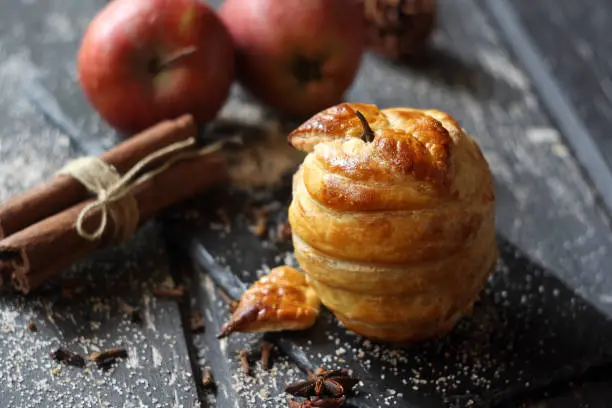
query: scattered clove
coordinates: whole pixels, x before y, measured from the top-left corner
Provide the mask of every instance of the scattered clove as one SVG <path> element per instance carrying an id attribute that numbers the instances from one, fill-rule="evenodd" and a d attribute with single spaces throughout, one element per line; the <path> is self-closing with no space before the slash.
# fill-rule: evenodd
<path id="1" fill-rule="evenodd" d="M 229 305 L 230 309 L 232 312 L 236 309 L 238 305 L 238 301 L 234 300 L 235 299 L 230 298 L 228 294 L 222 290 L 221 291 L 220 289 L 219 294 L 223 301 Z"/>
<path id="2" fill-rule="evenodd" d="M 139 309 L 137 308 L 136 308 L 128 315 L 129 317 L 130 322 L 131 322 L 135 324 L 142 324 L 143 322 L 143 320 Z"/>
<path id="3" fill-rule="evenodd" d="M 127 358 L 128 356 L 127 350 L 120 348 L 115 348 L 89 354 L 88 360 L 95 362 L 98 368 L 107 369 L 115 362 L 117 358 Z"/>
<path id="4" fill-rule="evenodd" d="M 276 232 L 276 241 L 278 242 L 282 242 L 289 241 L 292 237 L 292 232 L 291 225 L 287 222 L 282 222 L 278 224 L 277 223 Z"/>
<path id="5" fill-rule="evenodd" d="M 113 348 L 99 352 L 95 352 L 91 354 L 87 359 L 91 361 L 97 362 L 104 359 L 111 358 L 128 358 L 127 350 L 120 348 Z"/>
<path id="6" fill-rule="evenodd" d="M 270 342 L 266 341 L 264 341 L 262 345 L 261 352 L 261 363 L 263 370 L 267 370 L 271 367 L 270 366 L 271 353 L 274 347 L 274 344 Z"/>
<path id="7" fill-rule="evenodd" d="M 199 312 L 194 312 L 190 317 L 190 328 L 193 333 L 201 333 L 204 331 L 205 327 L 203 315 Z"/>
<path id="8" fill-rule="evenodd" d="M 37 326 L 35 322 L 32 321 L 28 323 L 27 328 L 29 331 L 33 332 L 37 332 L 38 330 Z"/>
<path id="9" fill-rule="evenodd" d="M 160 298 L 172 298 L 179 299 L 184 296 L 184 287 L 181 285 L 173 288 L 165 286 L 154 288 L 152 292 L 153 296 Z"/>
<path id="10" fill-rule="evenodd" d="M 210 367 L 205 367 L 203 371 L 202 380 L 202 385 L 206 388 L 215 388 L 216 384 L 212 375 L 212 371 Z"/>
<path id="11" fill-rule="evenodd" d="M 259 237 L 263 237 L 266 232 L 266 228 L 268 225 L 268 215 L 266 214 L 259 213 L 256 218 L 255 221 L 255 225 L 251 226 L 251 232 Z"/>
<path id="12" fill-rule="evenodd" d="M 129 319 L 133 323 L 138 324 L 142 324 L 143 320 L 139 308 L 130 305 L 123 300 L 119 300 L 119 305 L 120 309 Z"/>
<path id="13" fill-rule="evenodd" d="M 268 212 L 259 210 L 254 212 L 255 222 L 250 228 L 251 232 L 256 236 L 263 237 L 266 232 L 268 223 Z"/>
<path id="14" fill-rule="evenodd" d="M 248 351 L 246 350 L 241 350 L 239 353 L 239 357 L 242 367 L 243 371 L 245 375 L 250 376 L 251 374 L 250 365 L 248 359 Z"/>
<path id="15" fill-rule="evenodd" d="M 82 368 L 85 366 L 85 361 L 83 357 L 78 354 L 65 349 L 60 347 L 54 352 L 50 353 L 50 357 L 56 361 L 77 367 Z"/>

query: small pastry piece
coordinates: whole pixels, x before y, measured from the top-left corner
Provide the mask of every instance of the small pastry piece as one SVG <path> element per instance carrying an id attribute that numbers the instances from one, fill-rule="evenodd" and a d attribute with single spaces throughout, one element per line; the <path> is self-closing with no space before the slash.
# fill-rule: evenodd
<path id="1" fill-rule="evenodd" d="M 344 103 L 317 114 L 289 135 L 289 142 L 295 147 L 309 153 L 293 179 L 293 199 L 288 211 L 296 257 L 322 302 L 350 329 L 369 338 L 386 341 L 411 342 L 433 338 L 447 333 L 463 315 L 469 312 L 493 269 L 497 258 L 494 222 L 494 193 L 492 176 L 487 163 L 475 141 L 447 114 L 439 111 L 398 108 L 379 110 L 375 105 Z"/>
<path id="2" fill-rule="evenodd" d="M 219 338 L 225 337 L 234 332 L 271 332 L 289 330 L 304 330 L 314 325 L 319 313 L 320 301 L 307 279 L 302 273 L 288 266 L 281 266 L 275 268 L 268 274 L 253 284 L 243 295 L 229 322 L 222 329 Z"/>

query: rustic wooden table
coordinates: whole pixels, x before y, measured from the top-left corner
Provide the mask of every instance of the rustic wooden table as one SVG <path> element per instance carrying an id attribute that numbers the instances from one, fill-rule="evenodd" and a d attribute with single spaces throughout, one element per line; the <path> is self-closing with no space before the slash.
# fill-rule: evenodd
<path id="1" fill-rule="evenodd" d="M 418 67 L 393 64 L 368 54 L 347 99 L 375 103 L 382 107 L 400 105 L 437 108 L 451 113 L 476 136 L 493 170 L 497 185 L 499 234 L 593 306 L 606 320 L 612 316 L 612 263 L 610 217 L 612 207 L 612 144 L 607 133 L 612 115 L 612 40 L 607 29 L 612 21 L 612 5 L 605 1 L 542 0 L 536 4 L 528 0 L 439 0 L 439 27 L 435 35 L 428 64 Z M 284 406 L 283 383 L 303 375 L 289 358 L 279 355 L 271 372 L 263 373 L 257 366 L 255 378 L 243 378 L 234 353 L 239 344 L 220 347 L 211 329 L 195 336 L 186 329 L 190 310 L 201 308 L 211 326 L 226 318 L 228 312 L 210 297 L 212 283 L 199 271 L 190 278 L 210 291 L 194 290 L 190 299 L 179 302 L 151 297 L 151 288 L 165 281 L 180 279 L 181 257 L 168 248 L 163 228 L 152 222 L 125 246 L 103 251 L 78 264 L 36 294 L 25 297 L 3 294 L 0 298 L 0 347 L 4 361 L 0 366 L 0 405 L 8 407 L 169 407 L 216 406 L 271 407 Z M 31 97 L 39 84 L 47 90 L 76 125 L 84 141 L 94 146 L 111 146 L 118 138 L 85 103 L 76 79 L 75 54 L 81 36 L 92 16 L 107 2 L 102 0 L 52 1 L 21 0 L 0 5 L 0 201 L 48 177 L 76 153 L 67 134 L 46 118 Z M 612 376 L 606 366 L 587 371 L 571 382 L 564 381 L 499 403 L 508 406 L 608 407 L 612 398 Z M 108 370 L 59 368 L 47 354 L 61 344 L 84 354 L 113 346 L 127 347 L 129 358 Z M 274 121 L 265 110 L 244 98 L 237 89 L 220 116 L 253 124 Z M 231 362 L 215 373 L 220 386 L 216 396 L 200 386 L 201 367 L 223 359 Z M 120 311 L 125 303 L 142 308 L 143 323 L 133 323 Z M 380 402 L 395 406 L 420 406 L 399 395 L 387 395 Z M 576 324 L 576 331 L 595 338 L 599 329 L 589 320 Z M 83 289 L 72 294 L 60 291 L 59 286 L 75 285 Z M 37 333 L 26 330 L 30 321 L 37 323 Z"/>

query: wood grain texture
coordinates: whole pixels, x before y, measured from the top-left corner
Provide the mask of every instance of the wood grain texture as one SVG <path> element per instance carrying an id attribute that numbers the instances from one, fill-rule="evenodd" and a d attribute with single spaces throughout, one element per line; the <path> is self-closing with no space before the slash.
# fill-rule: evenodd
<path id="1" fill-rule="evenodd" d="M 532 84 L 537 91 L 544 108 L 550 115 L 558 127 L 591 184 L 597 189 L 596 200 L 601 202 L 607 210 L 608 215 L 612 213 L 612 173 L 592 135 L 584 122 L 577 113 L 558 80 L 554 76 L 553 72 L 535 46 L 531 38 L 526 32 L 517 14 L 507 1 L 503 0 L 496 1 L 486 0 L 483 3 L 496 22 L 500 30 L 504 35 L 510 48 L 532 80 Z"/>
<path id="2" fill-rule="evenodd" d="M 512 3 L 524 26 L 567 95 L 598 144 L 601 152 L 607 159 L 608 164 L 612 169 L 612 140 L 609 129 L 612 124 L 612 36 L 610 36 L 610 22 L 612 18 L 612 3 L 605 0 L 594 0 L 586 2 L 579 2 L 568 0 L 546 0 L 535 2 L 527 0 L 519 0 Z"/>
<path id="3" fill-rule="evenodd" d="M 0 342 L 4 360 L 0 368 L 0 400 L 6 407 L 26 407 L 39 406 L 72 407 L 184 406 L 189 407 L 197 406 L 198 399 L 192 376 L 177 303 L 172 300 L 158 299 L 152 295 L 153 288 L 166 283 L 169 277 L 168 263 L 157 229 L 150 225 L 125 246 L 101 252 L 78 264 L 34 294 L 24 296 L 4 294 L 0 300 Z M 58 347 L 64 347 L 85 357 L 93 352 L 115 347 L 126 348 L 128 359 L 119 359 L 110 370 L 104 371 L 90 363 L 84 370 L 56 363 L 48 355 Z M 134 322 L 123 310 L 125 304 L 139 308 L 142 322 Z M 25 327 L 31 322 L 35 323 L 38 331 L 32 332 Z M 75 287 L 71 295 L 61 288 L 69 286 Z"/>
<path id="4" fill-rule="evenodd" d="M 0 296 L 0 347 L 4 360 L 0 367 L 0 405 L 13 408 L 39 406 L 70 407 L 190 407 L 199 406 L 177 302 L 154 298 L 151 290 L 171 277 L 163 243 L 155 226 L 150 224 L 127 244 L 97 253 L 66 271 L 61 277 L 51 281 L 39 292 L 26 297 L 5 293 Z M 18 2 L 0 5 L 0 154 L 0 201 L 49 177 L 75 154 L 66 135 L 57 131 L 29 101 L 26 94 L 31 81 L 39 81 L 57 96 L 61 105 L 77 123 L 78 131 L 86 145 L 101 150 L 117 140 L 113 131 L 104 125 L 81 97 L 76 77 L 74 58 L 82 31 L 103 1 L 67 2 Z M 104 372 L 91 364 L 85 370 L 56 364 L 48 355 L 58 346 L 66 347 L 85 356 L 92 352 L 112 347 L 127 348 L 128 358 L 117 362 L 114 368 Z M 143 323 L 132 323 L 121 309 L 124 303 L 140 307 Z M 60 293 L 63 283 L 81 287 L 71 299 Z M 30 333 L 26 327 L 31 320 L 39 330 Z"/>

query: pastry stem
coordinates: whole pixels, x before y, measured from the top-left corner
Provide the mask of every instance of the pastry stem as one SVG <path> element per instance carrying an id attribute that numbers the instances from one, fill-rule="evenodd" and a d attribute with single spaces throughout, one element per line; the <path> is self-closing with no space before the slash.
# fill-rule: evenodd
<path id="1" fill-rule="evenodd" d="M 356 111 L 357 116 L 361 122 L 363 128 L 363 132 L 361 136 L 360 137 L 363 141 L 369 143 L 373 142 L 373 141 L 375 137 L 374 132 L 371 128 L 365 117 L 360 111 Z"/>

